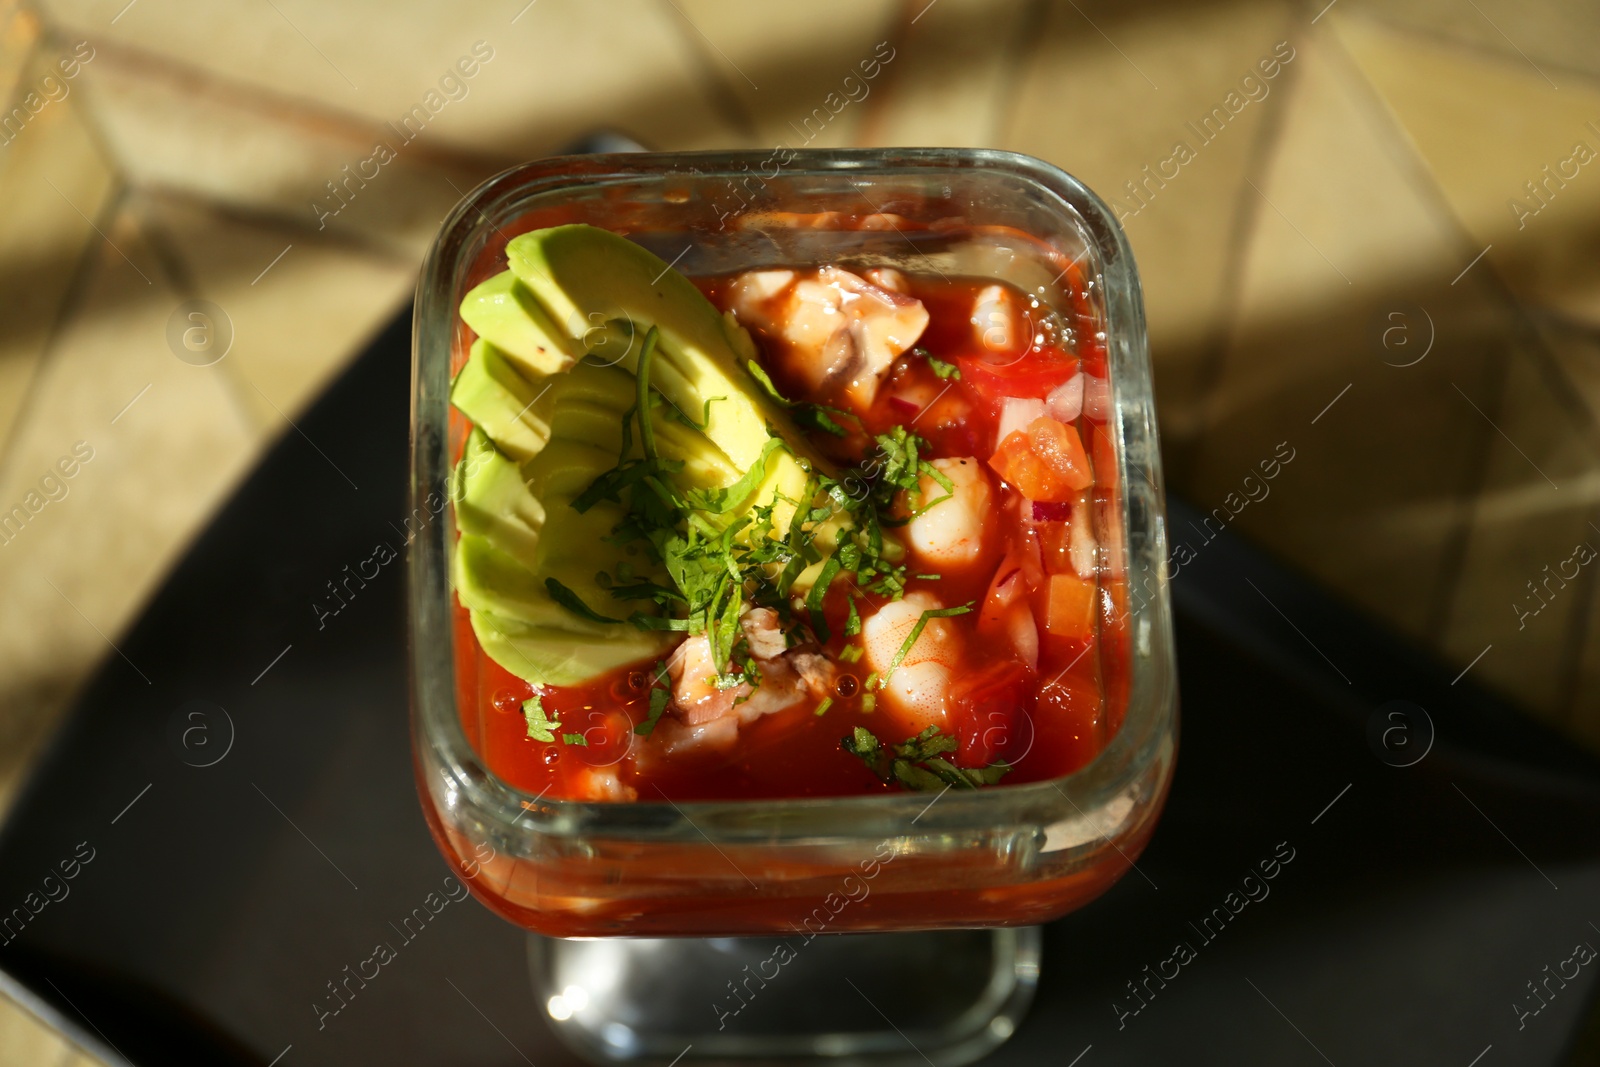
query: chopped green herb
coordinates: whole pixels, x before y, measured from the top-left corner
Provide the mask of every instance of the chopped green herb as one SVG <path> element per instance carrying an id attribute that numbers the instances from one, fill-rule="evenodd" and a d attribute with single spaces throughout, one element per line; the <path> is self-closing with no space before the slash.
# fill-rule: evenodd
<path id="1" fill-rule="evenodd" d="M 536 693 L 522 704 L 527 728 L 527 737 L 543 742 L 555 742 L 554 731 L 560 729 L 562 722 L 548 718 L 540 695 Z"/>
<path id="2" fill-rule="evenodd" d="M 780 393 L 765 370 L 756 361 L 746 361 L 746 369 L 761 387 L 768 397 L 790 412 L 797 424 L 822 431 L 838 437 L 846 436 L 846 430 L 831 417 L 835 415 L 855 419 L 849 412 L 827 406 L 789 400 Z"/>
<path id="3" fill-rule="evenodd" d="M 960 370 L 953 364 L 938 359 L 929 355 L 927 359 L 927 363 L 936 376 L 942 380 L 953 379 L 959 380 L 961 376 Z"/>
<path id="4" fill-rule="evenodd" d="M 788 448 L 781 437 L 769 437 L 763 446 L 760 456 L 747 472 L 733 484 L 719 489 L 691 490 L 686 496 L 692 506 L 716 515 L 724 514 L 750 497 L 766 478 L 769 458 L 778 450 Z"/>
<path id="5" fill-rule="evenodd" d="M 853 645 L 846 645 L 840 652 L 838 657 L 842 662 L 849 663 L 854 663 L 858 661 L 862 654 L 862 650 L 861 646 Z"/>
<path id="6" fill-rule="evenodd" d="M 823 699 L 814 710 L 814 715 L 819 717 L 825 714 L 831 707 L 834 702 L 832 696 Z"/>
<path id="7" fill-rule="evenodd" d="M 667 669 L 664 662 L 657 662 L 649 698 L 649 710 L 646 719 L 634 726 L 635 735 L 648 737 L 656 727 L 670 700 L 670 695 L 667 689 L 661 687 L 667 679 Z"/>
<path id="8" fill-rule="evenodd" d="M 602 615 L 592 609 L 572 590 L 553 577 L 547 577 L 545 584 L 553 600 L 568 611 L 590 621 L 605 624 L 622 622 L 622 620 Z"/>
<path id="9" fill-rule="evenodd" d="M 653 460 L 658 458 L 655 442 L 653 423 L 650 414 L 649 388 L 651 364 L 659 338 L 659 329 L 652 325 L 645 337 L 636 368 L 636 387 L 637 391 L 636 408 L 643 451 L 647 460 Z"/>
<path id="10" fill-rule="evenodd" d="M 972 789 L 997 783 L 1012 767 L 1000 760 L 983 768 L 959 768 L 943 757 L 956 752 L 959 746 L 955 739 L 942 733 L 938 726 L 930 726 L 919 734 L 898 745 L 886 746 L 866 727 L 856 726 L 851 735 L 841 739 L 841 748 L 862 760 L 884 783 L 897 783 L 908 789 L 930 791 L 952 788 Z"/>
<path id="11" fill-rule="evenodd" d="M 588 741 L 582 733 L 564 733 L 560 736 L 564 744 L 588 747 Z"/>
<path id="12" fill-rule="evenodd" d="M 924 610 L 892 660 L 888 669 L 878 683 L 880 689 L 886 686 L 890 677 L 915 645 L 930 620 L 934 618 L 943 618 L 957 616 L 971 612 L 976 602 L 969 603 L 948 608 Z"/>
<path id="13" fill-rule="evenodd" d="M 685 413 L 675 409 L 674 414 L 683 424 L 702 433 L 706 432 L 709 425 L 709 412 L 712 403 L 718 401 L 726 401 L 730 399 L 725 395 L 712 396 L 704 401 L 701 422 L 697 423 Z"/>

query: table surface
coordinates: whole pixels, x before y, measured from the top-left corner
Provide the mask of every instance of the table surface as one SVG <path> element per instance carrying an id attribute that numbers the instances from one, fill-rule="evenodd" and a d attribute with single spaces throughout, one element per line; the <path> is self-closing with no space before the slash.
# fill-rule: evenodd
<path id="1" fill-rule="evenodd" d="M 8 990 L 103 1057 L 141 1063 L 311 1064 L 576 1062 L 554 1039 L 530 993 L 523 935 L 473 902 L 450 907 L 347 1009 L 321 1029 L 313 1006 L 345 965 L 357 960 L 447 874 L 419 815 L 407 746 L 403 575 L 383 573 L 321 630 L 309 605 L 325 579 L 387 538 L 405 509 L 408 325 L 398 319 L 274 450 L 197 543 L 66 719 L 0 836 L 0 902 L 21 903 L 61 861 L 84 857 L 64 899 L 49 903 L 0 953 Z M 1092 1062 L 1469 1064 L 1574 1064 L 1595 1062 L 1595 968 L 1585 968 L 1519 1028 L 1515 1006 L 1582 942 L 1600 944 L 1591 919 L 1600 881 L 1600 771 L 1590 757 L 1333 603 L 1306 582 L 1224 533 L 1174 579 L 1183 715 L 1180 764 L 1163 822 L 1137 868 L 1099 902 L 1046 927 L 1043 974 L 1033 1012 L 992 1063 L 1066 1062 L 1092 1047 Z M 1396 698 L 1430 710 L 1435 735 L 1421 760 L 1403 769 L 1382 761 L 1368 734 Z M 1219 935 L 1193 931 L 1270 856 L 1289 856 L 1263 898 L 1246 904 Z M 1198 954 L 1137 1012 L 1127 990 L 1182 940 Z M 205 711 L 205 740 L 187 737 L 188 709 Z"/>

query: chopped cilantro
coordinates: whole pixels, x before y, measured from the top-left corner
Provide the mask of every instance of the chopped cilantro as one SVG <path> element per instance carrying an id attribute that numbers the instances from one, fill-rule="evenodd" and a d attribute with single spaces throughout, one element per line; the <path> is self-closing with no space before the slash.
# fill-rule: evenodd
<path id="1" fill-rule="evenodd" d="M 667 679 L 667 669 L 664 662 L 658 662 L 655 666 L 653 679 L 649 697 L 649 711 L 646 719 L 635 725 L 634 730 L 635 735 L 648 737 L 652 733 L 663 714 L 670 700 L 670 695 L 667 689 L 661 687 Z"/>
<path id="2" fill-rule="evenodd" d="M 880 780 L 886 783 L 897 783 L 908 789 L 930 791 L 946 788 L 976 789 L 980 786 L 997 784 L 1012 767 L 1000 760 L 983 768 L 959 768 L 943 757 L 958 750 L 958 741 L 941 732 L 939 726 L 931 726 L 901 744 L 886 747 L 870 730 L 857 725 L 851 735 L 841 738 L 841 747 L 864 762 Z"/>
<path id="3" fill-rule="evenodd" d="M 659 338 L 659 329 L 653 325 L 646 334 L 636 368 L 636 386 L 637 392 L 636 407 L 642 447 L 647 460 L 655 460 L 658 456 L 655 444 L 653 423 L 650 413 L 650 401 L 649 396 L 651 364 Z"/>
<path id="4" fill-rule="evenodd" d="M 554 731 L 560 729 L 562 725 L 561 721 L 548 718 L 540 695 L 536 693 L 522 704 L 527 727 L 527 737 L 543 742 L 555 742 Z"/>
<path id="5" fill-rule="evenodd" d="M 852 419 L 856 418 L 848 412 L 822 405 L 792 401 L 782 396 L 766 371 L 753 359 L 746 362 L 746 370 L 757 382 L 768 397 L 790 412 L 792 418 L 801 426 L 816 429 L 837 437 L 846 437 L 846 431 L 832 416 L 841 416 Z"/>
<path id="6" fill-rule="evenodd" d="M 928 365 L 935 375 L 942 380 L 954 379 L 958 380 L 962 377 L 960 370 L 953 364 L 938 359 L 930 355 L 926 357 Z"/>
<path id="7" fill-rule="evenodd" d="M 724 514 L 750 497 L 765 479 L 770 458 L 776 451 L 788 448 L 782 438 L 773 436 L 764 443 L 760 456 L 747 472 L 734 484 L 718 489 L 692 490 L 686 495 L 690 505 L 716 515 Z"/>
<path id="8" fill-rule="evenodd" d="M 553 600 L 568 611 L 590 621 L 603 624 L 620 623 L 622 620 L 599 614 L 591 608 L 572 590 L 553 577 L 547 577 L 545 584 Z"/>
<path id="9" fill-rule="evenodd" d="M 588 742 L 583 733 L 563 733 L 561 736 L 562 742 L 568 745 L 573 745 L 587 747 Z"/>
<path id="10" fill-rule="evenodd" d="M 709 415 L 711 404 L 717 401 L 726 401 L 730 399 L 725 395 L 712 396 L 704 401 L 701 422 L 697 423 L 685 413 L 680 410 L 674 410 L 675 417 L 685 425 L 704 434 L 709 426 Z"/>

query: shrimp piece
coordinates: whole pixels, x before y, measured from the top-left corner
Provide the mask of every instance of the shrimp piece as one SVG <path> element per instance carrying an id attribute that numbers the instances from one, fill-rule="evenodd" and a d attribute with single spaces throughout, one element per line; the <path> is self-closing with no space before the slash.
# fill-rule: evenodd
<path id="1" fill-rule="evenodd" d="M 576 783 L 582 800 L 616 801 L 636 801 L 638 796 L 636 789 L 621 782 L 616 769 L 612 767 L 587 768 L 576 776 Z"/>
<path id="2" fill-rule="evenodd" d="M 739 275 L 730 288 L 731 307 L 742 324 L 758 329 L 777 344 L 777 355 L 787 375 L 800 385 L 809 399 L 838 390 L 863 408 L 870 405 L 895 359 L 915 344 L 928 324 L 930 314 L 919 300 L 874 284 L 855 274 L 829 265 L 808 272 L 760 271 Z"/>
<path id="3" fill-rule="evenodd" d="M 918 638 L 891 673 L 890 666 L 925 611 L 940 609 L 940 603 L 927 592 L 917 591 L 888 604 L 863 621 L 863 637 L 869 666 L 888 682 L 883 689 L 884 708 L 909 737 L 933 725 L 947 730 L 949 723 L 949 699 L 953 673 L 958 666 L 962 649 L 958 631 L 947 618 L 929 618 Z"/>
<path id="4" fill-rule="evenodd" d="M 916 556 L 934 567 L 962 567 L 977 562 L 984 548 L 984 527 L 992 506 L 992 491 L 982 464 L 972 457 L 935 459 L 930 463 L 953 485 L 949 492 L 931 476 L 923 474 L 915 492 L 906 494 L 908 510 L 913 513 L 926 508 L 907 524 L 907 538 Z"/>

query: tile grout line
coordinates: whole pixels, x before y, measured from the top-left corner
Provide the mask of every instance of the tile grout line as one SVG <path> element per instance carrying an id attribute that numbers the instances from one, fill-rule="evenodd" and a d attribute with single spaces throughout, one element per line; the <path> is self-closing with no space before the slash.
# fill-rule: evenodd
<path id="1" fill-rule="evenodd" d="M 1245 325 L 1242 285 L 1248 266 L 1250 244 L 1258 232 L 1265 210 L 1261 198 L 1242 183 L 1231 206 L 1225 253 L 1216 292 L 1217 315 L 1214 324 L 1205 327 L 1201 345 L 1202 356 L 1196 379 L 1197 428 L 1189 440 L 1201 440 L 1218 404 L 1217 397 L 1226 373 L 1229 358 Z M 1243 169 L 1247 176 L 1256 172 L 1265 180 L 1278 155 L 1287 121 L 1288 106 L 1268 110 L 1248 149 Z M 1202 448 L 1181 449 L 1173 458 L 1171 484 L 1183 484 L 1195 478 L 1205 456 Z M 1291 65 L 1284 73 L 1283 93 L 1291 105 L 1303 80 L 1299 69 Z M 1291 38 L 1299 23 L 1298 15 L 1289 16 L 1283 31 Z"/>

